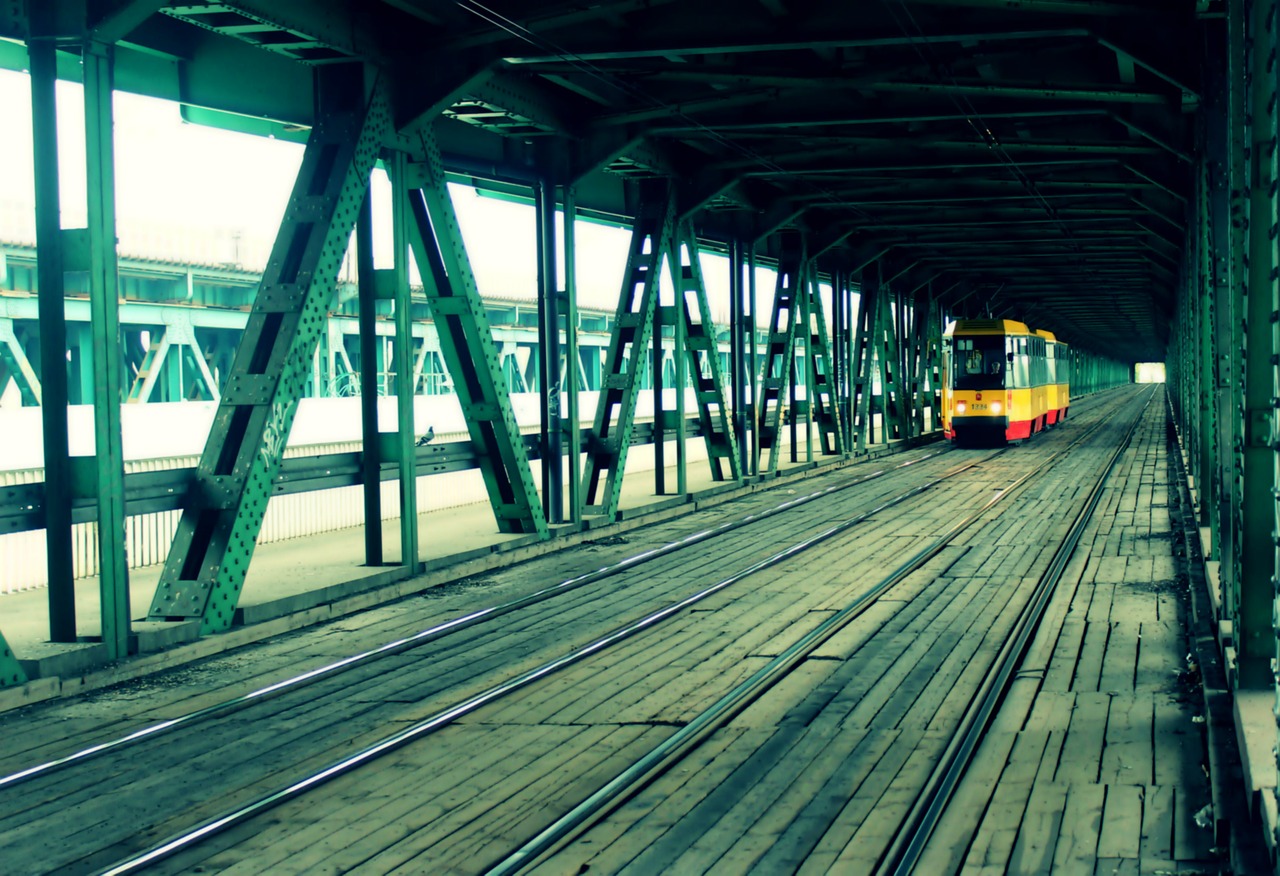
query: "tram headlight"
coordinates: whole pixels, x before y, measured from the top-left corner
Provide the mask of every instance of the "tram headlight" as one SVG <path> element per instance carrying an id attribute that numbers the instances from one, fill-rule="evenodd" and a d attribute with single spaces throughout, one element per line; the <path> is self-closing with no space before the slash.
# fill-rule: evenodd
<path id="1" fill-rule="evenodd" d="M 967 403 L 964 401 L 957 401 L 956 406 L 956 412 L 962 414 L 966 412 L 967 408 Z"/>
<path id="2" fill-rule="evenodd" d="M 1002 410 L 1002 404 L 999 402 L 992 402 L 991 409 L 994 414 L 999 414 Z"/>

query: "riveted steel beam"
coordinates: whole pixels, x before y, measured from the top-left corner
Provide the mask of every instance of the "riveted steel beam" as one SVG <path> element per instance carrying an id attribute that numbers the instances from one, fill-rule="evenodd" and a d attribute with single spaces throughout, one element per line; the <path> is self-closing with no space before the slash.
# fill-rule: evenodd
<path id="1" fill-rule="evenodd" d="M 26 673 L 1 633 L 0 635 L 0 688 L 16 686 L 25 683 L 28 679 Z"/>
<path id="2" fill-rule="evenodd" d="M 1244 294 L 1242 466 L 1241 490 L 1240 601 L 1237 636 L 1240 687 L 1275 689 L 1277 681 L 1272 664 L 1277 652 L 1275 605 L 1280 569 L 1277 565 L 1278 523 L 1277 478 L 1280 443 L 1276 441 L 1277 363 L 1276 324 L 1280 316 L 1280 295 L 1277 290 L 1277 271 L 1280 267 L 1276 241 L 1280 228 L 1277 210 L 1277 155 L 1276 0 L 1252 0 L 1247 140 L 1250 166 L 1244 177 L 1248 214 L 1248 255 Z"/>
<path id="3" fill-rule="evenodd" d="M 101 635 L 109 660 L 119 659 L 128 655 L 131 624 L 123 490 L 124 476 L 121 414 L 122 368 L 116 240 L 113 124 L 112 47 L 102 43 L 90 43 L 83 48 L 87 175 L 87 238 L 94 376 L 93 387 L 98 546 Z"/>
<path id="4" fill-rule="evenodd" d="M 500 531 L 548 534 L 546 522 L 510 402 L 508 387 L 483 302 L 480 298 L 445 181 L 442 159 L 437 142 L 429 129 L 420 131 L 413 170 L 419 175 L 408 192 L 412 220 L 410 241 L 416 261 L 422 268 L 425 289 L 431 312 L 438 325 L 441 351 L 454 382 L 472 441 L 481 449 L 481 470 Z"/>
<path id="5" fill-rule="evenodd" d="M 320 108 L 276 242 L 228 377 L 211 432 L 197 470 L 189 504 L 181 519 L 149 613 L 151 620 L 198 618 L 205 633 L 229 628 L 294 416 L 325 319 L 326 309 L 380 145 L 390 130 L 390 113 L 383 87 L 375 86 L 371 96 L 350 70 L 331 68 L 317 72 Z"/>
<path id="6" fill-rule="evenodd" d="M 653 181 L 643 186 L 642 197 L 633 226 L 628 258 L 604 367 L 595 421 L 587 446 L 583 485 L 584 511 L 612 519 L 617 513 L 626 458 L 629 448 L 645 355 L 651 341 L 665 251 L 664 242 L 671 239 L 675 221 L 675 207 L 673 194 L 667 181 Z"/>
<path id="7" fill-rule="evenodd" d="M 803 235 L 789 232 L 783 239 L 782 253 L 777 268 L 775 289 L 757 404 L 757 426 L 761 456 L 767 451 L 769 456 L 760 462 L 762 472 L 776 473 L 780 459 L 784 396 L 792 384 L 797 330 L 807 295 L 806 279 L 808 267 Z M 796 412 L 792 405 L 792 423 Z"/>
<path id="8" fill-rule="evenodd" d="M 738 456 L 737 439 L 732 428 L 726 398 L 726 387 L 719 356 L 716 329 L 712 317 L 700 262 L 697 238 L 691 221 L 686 219 L 677 224 L 677 236 L 673 243 L 671 255 L 677 293 L 683 300 L 678 308 L 684 317 L 683 345 L 677 344 L 676 355 L 681 356 L 680 346 L 684 347 L 694 387 L 699 421 L 712 471 L 713 481 L 738 480 L 742 475 Z M 677 393 L 683 396 L 683 384 Z"/>
<path id="9" fill-rule="evenodd" d="M 50 639 L 55 642 L 75 642 L 77 634 L 72 562 L 71 511 L 71 466 L 68 447 L 68 383 L 66 367 L 66 342 L 63 247 L 59 200 L 58 145 L 55 83 L 57 70 L 54 41 L 34 36 L 28 46 L 30 61 L 33 122 L 33 140 L 42 405 L 43 446 Z M 40 18 L 52 14 L 48 6 L 33 9 L 37 35 L 43 30 Z"/>
<path id="10" fill-rule="evenodd" d="M 1058 29 L 991 31 L 974 31 L 927 34 L 905 34 L 898 30 L 874 36 L 861 32 L 842 37 L 832 37 L 830 33 L 812 33 L 807 39 L 765 40 L 749 42 L 685 44 L 669 43 L 647 47 L 622 47 L 606 50 L 594 50 L 571 46 L 565 53 L 552 54 L 509 55 L 503 60 L 513 65 L 533 65 L 564 62 L 567 57 L 578 62 L 607 62 L 638 59 L 801 51 L 819 51 L 825 49 L 856 49 L 1014 41 L 1050 39 L 1088 38 L 1089 30 L 1064 28 Z"/>

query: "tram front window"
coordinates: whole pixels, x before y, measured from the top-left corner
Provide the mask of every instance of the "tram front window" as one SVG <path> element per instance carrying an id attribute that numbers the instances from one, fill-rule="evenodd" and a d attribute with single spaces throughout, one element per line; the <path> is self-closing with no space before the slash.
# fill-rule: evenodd
<path id="1" fill-rule="evenodd" d="M 1005 386 L 1006 359 L 1005 340 L 1003 336 L 981 336 L 969 338 L 954 338 L 954 390 L 978 390 L 1001 389 Z"/>

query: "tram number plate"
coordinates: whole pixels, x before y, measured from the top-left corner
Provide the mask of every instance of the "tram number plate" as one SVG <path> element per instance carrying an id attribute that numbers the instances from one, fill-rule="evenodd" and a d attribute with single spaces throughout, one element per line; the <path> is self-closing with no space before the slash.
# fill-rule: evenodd
<path id="1" fill-rule="evenodd" d="M 978 410 L 987 410 L 988 405 L 984 403 L 974 403 L 972 406 L 973 409 Z"/>

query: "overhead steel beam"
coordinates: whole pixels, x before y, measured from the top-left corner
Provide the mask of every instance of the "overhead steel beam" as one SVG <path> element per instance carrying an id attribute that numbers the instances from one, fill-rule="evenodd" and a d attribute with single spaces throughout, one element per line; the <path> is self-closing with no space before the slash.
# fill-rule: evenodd
<path id="1" fill-rule="evenodd" d="M 785 129 L 903 124 L 942 121 L 966 121 L 980 116 L 983 120 L 1049 118 L 1073 118 L 1108 115 L 1108 111 L 1100 108 L 1077 107 L 1056 109 L 976 111 L 967 112 L 950 107 L 902 114 L 843 116 L 822 115 L 772 119 L 750 122 L 717 121 L 705 120 L 700 125 L 656 125 L 649 131 L 653 135 L 681 135 L 713 131 L 717 134 Z"/>
<path id="2" fill-rule="evenodd" d="M 917 94 L 946 94 L 1017 99 L 1077 101 L 1083 103 L 1093 102 L 1166 105 L 1172 102 L 1172 96 L 1156 92 L 1111 88 L 1107 89 L 1076 86 L 1053 86 L 1041 84 L 1007 84 L 984 81 L 949 80 L 945 82 L 906 82 L 882 81 L 865 85 L 866 91 Z"/>
<path id="3" fill-rule="evenodd" d="M 1075 28 L 1060 29 L 958 32 L 949 34 L 906 34 L 898 30 L 870 37 L 864 32 L 833 38 L 830 33 L 814 33 L 805 38 L 776 41 L 763 40 L 756 42 L 673 44 L 640 48 L 632 46 L 606 50 L 594 50 L 570 45 L 562 54 L 508 55 L 503 59 L 511 65 L 533 65 L 571 60 L 578 62 L 603 62 L 649 58 L 662 58 L 800 51 L 820 51 L 826 49 L 855 49 L 957 44 L 967 45 L 987 42 L 1050 39 L 1089 38 L 1089 30 Z"/>

